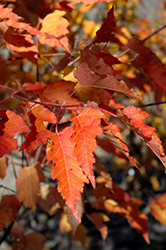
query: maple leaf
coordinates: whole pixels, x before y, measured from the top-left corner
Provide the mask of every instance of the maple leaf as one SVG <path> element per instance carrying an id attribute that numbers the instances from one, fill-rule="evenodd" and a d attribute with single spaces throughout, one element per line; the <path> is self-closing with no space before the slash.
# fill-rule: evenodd
<path id="1" fill-rule="evenodd" d="M 151 82 L 153 86 L 154 84 L 158 86 L 161 91 L 162 88 L 165 92 L 166 90 L 166 67 L 156 55 L 155 53 L 154 53 L 148 48 L 143 45 L 143 42 L 138 40 L 139 39 L 134 38 L 127 44 L 128 48 L 138 53 L 139 54 L 131 63 L 131 65 L 140 71 L 149 81 L 150 82 Z"/>
<path id="2" fill-rule="evenodd" d="M 166 169 L 166 157 L 163 150 L 162 143 L 158 136 L 156 135 L 155 130 L 157 130 L 153 127 L 148 126 L 142 122 L 142 121 L 150 115 L 147 112 L 143 111 L 139 108 L 132 106 L 128 106 L 121 111 L 121 110 L 118 110 L 117 113 L 118 116 L 122 121 L 133 129 L 151 149 L 156 155 L 158 157 L 165 167 Z"/>
<path id="3" fill-rule="evenodd" d="M 67 28 L 69 24 L 67 20 L 63 16 L 66 14 L 65 11 L 63 11 L 55 10 L 53 13 L 49 14 L 41 21 L 42 27 L 40 31 L 41 32 L 43 33 L 43 36 L 39 35 L 38 38 L 41 44 L 47 44 L 51 46 L 52 47 L 58 46 L 59 47 L 63 47 L 69 54 L 70 52 L 68 42 L 68 38 L 65 36 L 69 33 L 68 32 Z"/>
<path id="4" fill-rule="evenodd" d="M 151 213 L 157 221 L 158 220 L 161 224 L 166 225 L 166 195 L 165 193 L 163 194 L 159 197 L 153 200 L 150 205 Z"/>
<path id="5" fill-rule="evenodd" d="M 25 206 L 28 207 L 32 208 L 33 211 L 35 211 L 37 202 L 37 196 L 40 192 L 40 188 L 39 183 L 45 181 L 45 178 L 42 171 L 40 164 L 37 162 L 30 166 L 26 167 L 21 170 L 20 169 L 19 175 L 16 181 L 17 196 L 19 201 L 24 203 Z"/>
<path id="6" fill-rule="evenodd" d="M 99 127 L 101 118 L 104 118 L 104 114 L 99 110 L 90 108 L 90 109 L 83 110 L 77 117 L 75 112 L 72 115 L 69 119 L 73 122 L 74 126 L 74 133 L 73 140 L 76 144 L 74 151 L 74 153 L 82 169 L 91 182 L 93 187 L 95 188 L 95 180 L 94 175 L 92 171 L 95 160 L 93 156 L 93 152 L 96 150 L 97 146 L 95 139 L 97 135 L 102 135 L 102 129 Z"/>
<path id="7" fill-rule="evenodd" d="M 76 208 L 76 205 L 80 192 L 83 192 L 83 187 L 85 182 L 88 183 L 88 180 L 82 171 L 76 158 L 74 152 L 75 142 L 71 141 L 71 137 L 74 131 L 72 127 L 67 127 L 58 134 L 52 133 L 49 139 L 52 140 L 48 146 L 47 153 L 47 161 L 53 161 L 53 165 L 51 175 L 52 179 L 58 179 L 58 190 L 62 195 L 63 199 L 66 200 L 66 203 L 74 214 L 78 221 L 81 221 Z"/>
<path id="8" fill-rule="evenodd" d="M 31 131 L 26 135 L 25 136 L 26 140 L 25 141 L 22 145 L 20 149 L 21 152 L 25 148 L 31 151 L 32 150 L 36 150 L 38 147 L 42 142 L 46 143 L 47 141 L 47 135 L 49 132 L 44 124 L 45 121 L 49 123 L 51 123 L 55 124 L 56 122 L 56 117 L 54 113 L 53 113 L 48 109 L 41 105 L 36 107 L 35 107 L 28 113 L 30 120 L 31 125 L 30 128 Z"/>
<path id="9" fill-rule="evenodd" d="M 18 148 L 17 143 L 17 139 L 14 139 L 15 133 L 24 133 L 29 131 L 28 127 L 21 117 L 17 115 L 13 112 L 9 110 L 0 110 L 0 118 L 1 116 L 0 123 L 0 157 L 2 157 L 5 153 L 9 154 L 12 150 L 16 150 Z"/>

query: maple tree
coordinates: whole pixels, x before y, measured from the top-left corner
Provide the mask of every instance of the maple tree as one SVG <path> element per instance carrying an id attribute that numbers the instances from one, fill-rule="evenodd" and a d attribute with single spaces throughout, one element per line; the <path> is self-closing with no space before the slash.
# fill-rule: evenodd
<path id="1" fill-rule="evenodd" d="M 132 227 L 141 233 L 146 242 L 150 243 L 148 232 L 148 216 L 139 208 L 145 202 L 138 197 L 134 197 L 120 187 L 112 180 L 111 171 L 103 167 L 95 152 L 98 147 L 115 156 L 113 161 L 119 158 L 125 162 L 124 166 L 131 166 L 141 172 L 145 164 L 132 153 L 125 137 L 125 131 L 129 130 L 137 134 L 157 157 L 163 165 L 163 170 L 166 166 L 166 158 L 161 140 L 165 137 L 164 131 L 158 131 L 158 126 L 152 122 L 148 126 L 143 120 L 156 114 L 144 111 L 149 93 L 154 96 L 153 100 L 158 104 L 164 103 L 166 91 L 165 83 L 166 73 L 166 67 L 162 58 L 150 48 L 149 40 L 156 34 L 162 45 L 164 38 L 156 32 L 147 34 L 140 29 L 134 34 L 123 27 L 115 24 L 119 17 L 118 6 L 125 3 L 114 0 L 106 0 L 102 3 L 108 13 L 99 26 L 93 20 L 85 20 L 84 15 L 102 1 L 93 0 L 81 1 L 77 0 L 61 1 L 38 1 L 32 9 L 29 1 L 22 2 L 18 0 L 13 0 L 0 3 L 0 17 L 1 49 L 0 62 L 2 74 L 0 82 L 0 179 L 4 180 L 9 163 L 13 166 L 15 177 L 15 188 L 12 194 L 2 196 L 0 204 L 0 229 L 10 228 L 12 237 L 20 240 L 13 243 L 13 249 L 17 249 L 23 244 L 28 249 L 35 247 L 46 247 L 44 243 L 45 237 L 37 232 L 26 235 L 23 227 L 15 222 L 19 212 L 20 207 L 27 207 L 35 211 L 38 205 L 51 216 L 60 211 L 60 221 L 59 226 L 62 233 L 73 230 L 73 239 L 78 240 L 85 244 L 79 234 L 85 235 L 85 229 L 81 221 L 83 214 L 95 225 L 103 240 L 107 238 L 108 228 L 104 222 L 110 221 L 109 212 L 118 213 L 126 219 Z M 165 193 L 148 204 L 155 219 L 166 225 L 165 212 Z M 15 173 L 15 165 L 12 154 L 14 150 L 23 153 L 23 162 L 19 173 Z M 92 185 L 86 200 L 95 212 L 89 213 L 85 212 L 84 197 L 87 188 Z M 53 181 L 54 187 L 46 183 L 46 171 Z M 10 194 L 11 189 L 2 185 L 1 188 L 5 188 Z M 82 35 L 79 29 L 84 30 L 86 34 Z M 18 136 L 22 144 L 18 146 Z M 94 197 L 93 203 L 89 197 Z"/>

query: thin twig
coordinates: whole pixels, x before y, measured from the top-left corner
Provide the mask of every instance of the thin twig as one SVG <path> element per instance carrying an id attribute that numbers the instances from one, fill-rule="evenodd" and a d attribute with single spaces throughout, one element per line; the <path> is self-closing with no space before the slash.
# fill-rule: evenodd
<path id="1" fill-rule="evenodd" d="M 0 188 L 3 188 L 11 192 L 16 193 L 16 191 L 7 187 L 3 185 L 0 185 Z"/>
<path id="2" fill-rule="evenodd" d="M 148 107 L 156 105 L 159 105 L 166 104 L 166 101 L 162 101 L 164 102 L 159 102 L 147 104 L 143 105 L 139 105 L 140 108 Z"/>
<path id="3" fill-rule="evenodd" d="M 17 179 L 17 175 L 14 164 L 13 160 L 13 156 L 11 155 L 10 157 L 11 163 L 13 170 L 13 174 L 14 172 L 15 179 Z"/>
<path id="4" fill-rule="evenodd" d="M 166 24 L 162 26 L 162 27 L 155 31 L 151 34 L 142 40 L 143 43 L 153 36 L 154 35 L 156 34 L 165 28 L 166 28 Z M 119 58 L 123 56 L 125 54 L 126 54 L 132 50 L 128 48 L 129 49 L 127 49 L 123 52 L 118 55 L 117 58 Z"/>
<path id="5" fill-rule="evenodd" d="M 142 40 L 144 43 L 146 41 L 154 35 L 158 33 L 165 28 L 166 28 L 166 24 L 162 26 L 162 27 L 155 31 L 151 34 Z"/>
<path id="6" fill-rule="evenodd" d="M 5 242 L 5 240 L 10 233 L 15 221 L 13 221 L 7 228 L 4 233 L 1 239 L 0 240 L 0 246 L 4 240 Z"/>

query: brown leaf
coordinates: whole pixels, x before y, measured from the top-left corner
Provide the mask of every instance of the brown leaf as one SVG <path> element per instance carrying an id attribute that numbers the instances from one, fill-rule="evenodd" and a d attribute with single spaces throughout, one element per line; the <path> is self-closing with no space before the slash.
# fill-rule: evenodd
<path id="1" fill-rule="evenodd" d="M 103 213 L 99 212 L 101 213 L 97 213 L 95 212 L 89 215 L 88 214 L 86 215 L 91 222 L 92 220 L 92 222 L 96 227 L 97 229 L 101 234 L 102 239 L 105 241 L 106 238 L 108 233 L 108 227 L 102 222 L 106 222 L 110 220 L 108 216 Z"/>
<path id="2" fill-rule="evenodd" d="M 40 192 L 40 188 L 39 183 L 45 181 L 45 178 L 42 172 L 42 170 L 40 164 L 36 162 L 37 163 L 35 163 L 28 167 L 23 168 L 25 169 L 20 170 L 19 175 L 16 181 L 17 195 L 19 201 L 24 203 L 25 206 L 28 207 L 32 208 L 33 211 L 35 211 L 37 203 L 37 196 Z"/>
<path id="3" fill-rule="evenodd" d="M 51 216 L 57 212 L 59 210 L 63 208 L 64 204 L 64 202 L 56 187 L 53 187 L 48 184 L 47 184 L 40 186 L 40 194 L 41 195 L 37 196 L 37 203 L 42 210 L 46 212 Z"/>

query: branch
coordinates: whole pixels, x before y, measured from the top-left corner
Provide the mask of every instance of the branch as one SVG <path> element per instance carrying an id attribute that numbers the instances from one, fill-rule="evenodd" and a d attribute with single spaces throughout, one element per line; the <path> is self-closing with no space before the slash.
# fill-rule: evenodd
<path id="1" fill-rule="evenodd" d="M 161 102 L 151 103 L 150 104 L 140 105 L 138 107 L 142 108 L 147 107 L 158 105 L 166 104 L 166 101 Z"/>
<path id="2" fill-rule="evenodd" d="M 151 34 L 142 40 L 143 43 L 153 36 L 154 35 L 158 33 L 165 28 L 166 28 L 166 24 L 162 26 L 162 27 L 155 31 Z M 131 51 L 131 49 L 127 48 L 129 49 L 127 49 L 123 52 L 118 55 L 117 58 L 119 58 L 123 56 L 125 54 Z"/>
<path id="3" fill-rule="evenodd" d="M 15 221 L 13 221 L 7 228 L 2 237 L 0 240 L 0 246 L 4 240 L 5 242 L 5 240 L 10 233 Z"/>

